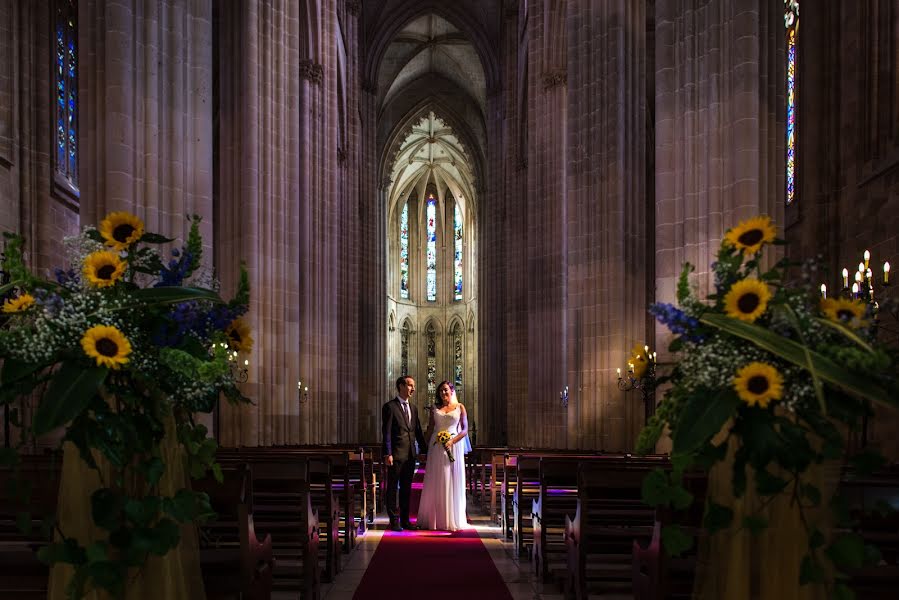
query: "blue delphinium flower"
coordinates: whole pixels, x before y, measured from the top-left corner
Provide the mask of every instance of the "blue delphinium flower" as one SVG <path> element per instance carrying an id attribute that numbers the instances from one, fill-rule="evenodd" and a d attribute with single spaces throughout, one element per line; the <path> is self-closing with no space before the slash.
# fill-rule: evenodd
<path id="1" fill-rule="evenodd" d="M 172 249 L 171 253 L 174 258 L 170 260 L 168 266 L 160 269 L 159 280 L 154 287 L 174 287 L 181 286 L 190 268 L 192 257 L 189 251 L 185 249 L 182 253 L 176 249 Z"/>
<path id="2" fill-rule="evenodd" d="M 660 322 L 665 325 L 674 333 L 678 335 L 682 335 L 688 340 L 692 342 L 703 342 L 704 336 L 696 330 L 701 326 L 697 318 L 688 315 L 670 303 L 655 303 L 650 306 L 649 311 Z"/>

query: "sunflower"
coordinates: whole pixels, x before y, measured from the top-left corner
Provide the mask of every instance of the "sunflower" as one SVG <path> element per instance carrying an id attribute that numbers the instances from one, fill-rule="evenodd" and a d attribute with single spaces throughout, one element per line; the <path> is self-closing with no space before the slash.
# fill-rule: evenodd
<path id="1" fill-rule="evenodd" d="M 4 313 L 15 313 L 22 312 L 34 305 L 35 301 L 34 297 L 26 293 L 24 293 L 15 298 L 7 299 L 4 303 L 2 309 Z"/>
<path id="2" fill-rule="evenodd" d="M 124 250 L 143 236 L 144 230 L 144 223 L 136 216 L 126 212 L 110 212 L 101 223 L 99 231 L 105 241 L 106 245 L 111 247 L 118 251 Z"/>
<path id="3" fill-rule="evenodd" d="M 740 398 L 750 406 L 759 406 L 766 409 L 771 400 L 779 400 L 782 396 L 783 378 L 776 368 L 766 363 L 760 362 L 753 362 L 741 368 L 733 380 L 733 385 Z"/>
<path id="4" fill-rule="evenodd" d="M 85 353 L 89 356 L 96 359 L 97 365 L 115 369 L 128 362 L 128 356 L 132 351 L 130 341 L 114 326 L 97 325 L 87 330 L 81 340 L 81 345 Z"/>
<path id="5" fill-rule="evenodd" d="M 87 256 L 84 262 L 83 272 L 85 277 L 89 282 L 97 287 L 106 287 L 114 285 L 116 281 L 122 278 L 124 274 L 126 265 L 115 252 L 107 251 L 96 251 Z"/>
<path id="6" fill-rule="evenodd" d="M 250 327 L 243 319 L 239 318 L 230 323 L 225 332 L 228 338 L 229 345 L 232 350 L 239 351 L 248 352 L 252 349 L 253 339 L 250 334 Z"/>
<path id="7" fill-rule="evenodd" d="M 759 216 L 742 222 L 728 231 L 725 235 L 725 241 L 744 254 L 753 254 L 759 252 L 763 244 L 773 242 L 776 235 L 775 227 L 768 216 Z"/>
<path id="8" fill-rule="evenodd" d="M 754 278 L 747 278 L 733 284 L 725 297 L 725 311 L 728 316 L 748 322 L 753 322 L 764 313 L 771 295 L 769 287 L 764 283 Z"/>
<path id="9" fill-rule="evenodd" d="M 841 298 L 827 298 L 821 300 L 820 308 L 826 317 L 834 321 L 840 322 L 856 328 L 865 325 L 865 304 L 860 300 L 856 300 Z"/>

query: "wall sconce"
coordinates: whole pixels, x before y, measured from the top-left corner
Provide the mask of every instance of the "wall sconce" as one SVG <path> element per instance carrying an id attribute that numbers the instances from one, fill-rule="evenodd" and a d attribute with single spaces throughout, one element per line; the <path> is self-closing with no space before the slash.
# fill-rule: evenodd
<path id="1" fill-rule="evenodd" d="M 563 408 L 567 408 L 569 401 L 569 387 L 566 385 L 562 391 L 560 391 L 559 395 L 560 399 L 560 403 Z"/>
<path id="2" fill-rule="evenodd" d="M 221 342 L 217 345 L 225 350 L 231 377 L 236 383 L 245 383 L 248 381 L 249 359 L 244 359 L 242 366 L 239 361 L 239 354 L 237 351 L 228 349 L 228 343 Z M 210 353 L 215 354 L 215 349 Z"/>
<path id="3" fill-rule="evenodd" d="M 307 404 L 309 400 L 309 390 L 308 386 L 304 386 L 302 381 L 298 381 L 298 389 L 297 393 L 298 395 L 298 402 L 301 406 Z"/>
<path id="4" fill-rule="evenodd" d="M 645 423 L 655 413 L 656 363 L 657 352 L 649 352 L 649 345 L 644 345 L 642 353 L 636 352 L 631 356 L 628 362 L 628 369 L 624 378 L 622 377 L 621 368 L 617 368 L 617 385 L 620 391 L 629 392 L 636 389 L 641 390 L 641 398 L 644 404 L 644 415 Z M 644 365 L 638 364 L 642 361 Z"/>

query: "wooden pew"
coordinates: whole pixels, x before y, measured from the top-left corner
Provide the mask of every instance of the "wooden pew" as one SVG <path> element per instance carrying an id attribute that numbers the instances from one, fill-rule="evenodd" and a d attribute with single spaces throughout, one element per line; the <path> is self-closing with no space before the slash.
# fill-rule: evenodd
<path id="1" fill-rule="evenodd" d="M 517 557 L 525 556 L 530 558 L 531 550 L 533 543 L 533 518 L 532 511 L 533 501 L 539 497 L 540 485 L 539 479 L 540 465 L 540 456 L 522 455 L 518 457 L 516 473 L 516 485 L 512 495 L 512 528 L 513 550 Z"/>
<path id="2" fill-rule="evenodd" d="M 47 597 L 49 568 L 37 558 L 36 551 L 47 544 L 52 532 L 42 532 L 42 519 L 56 514 L 62 460 L 56 457 L 36 456 L 25 456 L 20 471 L 17 475 L 12 469 L 0 469 L 0 597 L 5 598 L 27 600 Z M 9 482 L 13 477 L 26 483 L 30 490 L 27 499 L 7 496 Z M 29 513 L 31 532 L 27 534 L 20 531 L 17 522 L 19 514 Z"/>
<path id="3" fill-rule="evenodd" d="M 220 483 L 210 476 L 193 482 L 193 490 L 208 494 L 213 509 L 217 514 L 216 518 L 201 525 L 199 529 L 200 551 L 200 560 L 207 600 L 227 599 L 266 600 L 271 598 L 273 567 L 274 563 L 271 537 L 267 536 L 260 542 L 256 535 L 253 517 L 253 503 L 252 480 L 249 469 L 245 465 L 223 466 L 224 481 Z"/>
<path id="4" fill-rule="evenodd" d="M 635 600 L 687 600 L 692 597 L 695 575 L 699 542 L 703 534 L 702 523 L 706 499 L 707 477 L 706 473 L 689 473 L 684 475 L 683 485 L 694 497 L 692 505 L 684 510 L 673 513 L 670 509 L 656 510 L 651 539 L 646 543 L 635 540 L 632 546 L 632 583 Z M 673 523 L 683 526 L 688 535 L 692 535 L 696 540 L 692 548 L 679 557 L 671 557 L 664 550 L 661 537 L 663 528 Z"/>
<path id="5" fill-rule="evenodd" d="M 260 461 L 253 464 L 253 488 L 255 525 L 257 530 L 272 537 L 275 562 L 273 588 L 277 591 L 299 591 L 303 598 L 318 600 L 320 594 L 319 541 L 319 515 L 313 509 L 306 462 L 291 460 Z"/>
<path id="6" fill-rule="evenodd" d="M 630 468 L 623 463 L 605 464 L 601 461 L 583 463 L 578 470 L 576 515 L 565 518 L 564 537 L 567 553 L 567 565 L 566 594 L 580 600 L 587 599 L 588 592 L 630 594 L 632 587 L 632 546 L 635 540 L 649 540 L 653 528 L 654 510 L 642 502 L 641 494 L 642 482 L 649 469 L 640 467 Z"/>

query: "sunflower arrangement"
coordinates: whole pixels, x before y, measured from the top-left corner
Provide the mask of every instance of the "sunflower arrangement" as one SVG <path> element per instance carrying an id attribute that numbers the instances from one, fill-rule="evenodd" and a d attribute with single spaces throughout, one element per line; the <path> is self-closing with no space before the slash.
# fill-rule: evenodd
<path id="1" fill-rule="evenodd" d="M 749 492 L 762 499 L 762 507 L 775 497 L 788 496 L 806 515 L 832 502 L 808 474 L 827 460 L 845 459 L 854 473 L 863 474 L 884 464 L 884 458 L 871 449 L 849 455 L 846 435 L 859 430 L 863 419 L 873 414 L 873 404 L 899 405 L 898 355 L 877 341 L 871 305 L 852 298 L 823 299 L 811 285 L 816 263 L 792 264 L 784 259 L 765 271 L 759 259 L 766 248 L 779 243 L 771 218 L 762 216 L 747 220 L 726 232 L 713 265 L 715 291 L 701 300 L 689 285 L 690 264 L 684 266 L 677 288 L 678 305 L 654 304 L 649 311 L 675 335 L 670 350 L 680 358 L 662 381 L 670 384 L 657 410 L 640 435 L 637 452 L 651 452 L 665 430 L 671 435 L 673 472 L 654 471 L 644 484 L 644 501 L 663 508 L 682 509 L 693 499 L 681 483 L 685 469 L 711 471 L 715 464 L 732 465 L 732 497 L 739 500 Z M 851 594 L 840 572 L 876 557 L 850 529 L 827 540 L 803 517 L 809 537 L 808 551 L 802 562 L 802 583 L 827 583 L 838 594 Z M 764 510 L 734 524 L 734 510 L 714 497 L 707 497 L 704 527 L 710 534 L 733 527 L 759 532 L 768 526 Z M 662 536 L 668 553 L 680 554 L 694 543 L 685 530 L 673 524 Z M 787 282 L 787 271 L 801 268 L 802 283 Z M 845 525 L 838 515 L 832 522 Z"/>
<path id="2" fill-rule="evenodd" d="M 104 589 L 113 597 L 120 597 L 130 576 L 151 554 L 164 555 L 178 544 L 180 527 L 201 519 L 210 512 L 207 496 L 182 489 L 172 496 L 162 496 L 160 484 L 168 473 L 161 447 L 179 444 L 191 476 L 201 477 L 211 469 L 220 479 L 222 471 L 214 464 L 215 444 L 193 415 L 211 411 L 222 396 L 233 402 L 247 402 L 230 372 L 229 361 L 234 352 L 249 352 L 252 345 L 251 329 L 241 317 L 247 310 L 249 299 L 248 279 L 243 269 L 236 296 L 228 302 L 220 299 L 215 282 L 201 266 L 202 242 L 199 233 L 199 217 L 192 217 L 188 240 L 164 261 L 159 247 L 175 241 L 147 231 L 137 215 L 113 211 L 95 228 L 87 227 L 79 235 L 65 240 L 69 265 L 55 271 L 53 280 L 38 278 L 24 264 L 22 237 L 8 234 L 3 270 L 11 274 L 11 283 L 0 288 L 3 301 L 0 324 L 0 404 L 21 405 L 14 423 L 21 433 L 18 449 L 0 453 L 0 465 L 17 469 L 21 451 L 35 439 L 63 428 L 62 442 L 73 443 L 86 466 L 97 471 L 104 486 L 91 495 L 94 526 L 108 535 L 103 539 L 77 540 L 60 525 L 40 556 L 48 563 L 70 563 L 75 569 L 67 593 L 76 599 L 93 589 Z M 34 411 L 21 409 L 35 401 Z"/>

